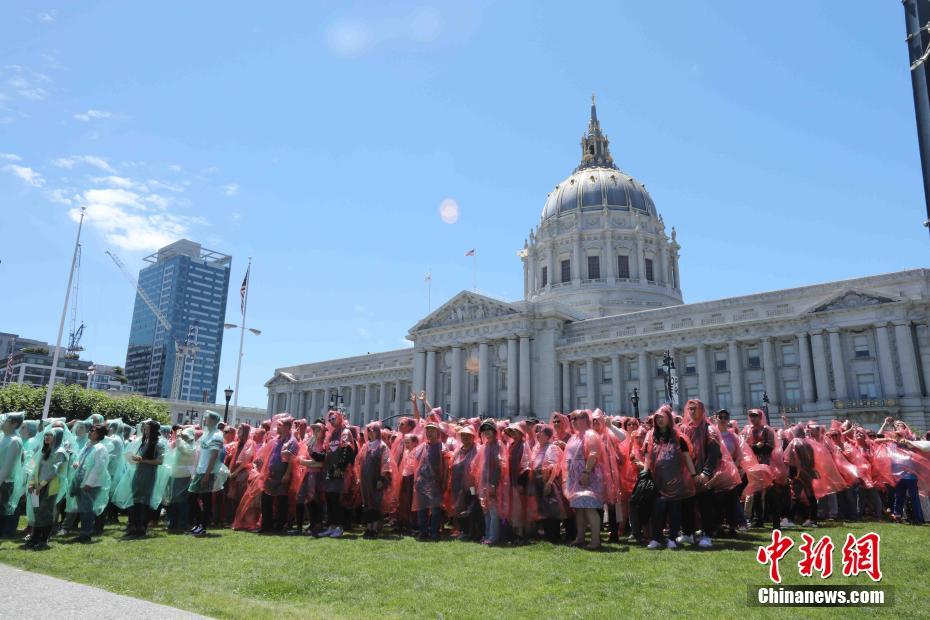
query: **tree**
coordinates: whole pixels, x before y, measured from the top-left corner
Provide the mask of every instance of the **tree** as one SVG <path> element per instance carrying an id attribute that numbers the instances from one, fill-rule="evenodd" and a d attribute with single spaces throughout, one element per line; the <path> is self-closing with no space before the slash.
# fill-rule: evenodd
<path id="1" fill-rule="evenodd" d="M 86 389 L 78 384 L 56 384 L 53 390 L 49 413 L 50 417 L 64 417 L 68 419 L 86 419 L 92 413 L 99 413 L 106 419 L 121 418 L 125 423 L 134 424 L 150 418 L 163 423 L 170 423 L 170 415 L 167 405 L 138 395 L 115 397 L 104 391 Z M 45 386 L 12 384 L 0 389 L 0 412 L 25 411 L 28 418 L 32 419 L 41 417 L 46 390 Z"/>

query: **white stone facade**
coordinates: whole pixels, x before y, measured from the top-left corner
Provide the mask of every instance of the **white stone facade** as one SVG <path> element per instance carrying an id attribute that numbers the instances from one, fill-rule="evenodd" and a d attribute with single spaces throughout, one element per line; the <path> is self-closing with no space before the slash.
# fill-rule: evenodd
<path id="1" fill-rule="evenodd" d="M 633 415 L 631 393 L 637 389 L 641 416 L 665 402 L 665 381 L 661 365 L 666 351 L 671 351 L 678 373 L 681 398 L 699 397 L 712 408 L 729 408 L 736 419 L 745 420 L 745 408 L 762 407 L 762 393 L 768 394 L 772 416 L 784 412 L 792 419 L 847 418 L 877 427 L 888 414 L 926 430 L 930 363 L 930 270 L 920 269 L 693 304 L 683 304 L 678 276 L 678 245 L 674 228 L 670 238 L 644 187 L 614 166 L 592 104 L 591 124 L 582 141 L 583 163 L 549 195 L 539 224 L 519 252 L 524 266 L 524 302 L 508 303 L 471 292 L 462 292 L 415 325 L 408 334 L 414 348 L 277 369 L 268 383 L 268 414 L 284 411 L 310 419 L 323 416 L 334 394 L 340 394 L 354 424 L 408 413 L 408 393 L 425 389 L 429 400 L 453 416 L 548 417 L 550 412 L 599 407 L 612 414 Z"/>

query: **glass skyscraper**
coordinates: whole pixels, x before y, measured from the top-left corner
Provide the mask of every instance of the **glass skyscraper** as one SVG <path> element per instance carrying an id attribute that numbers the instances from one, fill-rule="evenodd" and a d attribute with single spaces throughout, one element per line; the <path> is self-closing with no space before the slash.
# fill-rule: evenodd
<path id="1" fill-rule="evenodd" d="M 183 239 L 160 249 L 143 260 L 149 264 L 139 272 L 139 288 L 168 324 L 168 329 L 137 291 L 126 360 L 125 374 L 137 391 L 148 396 L 215 403 L 230 274 L 231 256 L 205 249 L 198 243 Z M 181 373 L 177 381 L 175 373 Z"/>

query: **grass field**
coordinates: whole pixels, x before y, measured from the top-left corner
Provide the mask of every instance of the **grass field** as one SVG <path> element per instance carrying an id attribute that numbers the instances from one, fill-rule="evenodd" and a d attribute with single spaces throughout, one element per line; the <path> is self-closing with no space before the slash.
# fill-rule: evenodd
<path id="1" fill-rule="evenodd" d="M 517 547 L 488 548 L 463 542 L 418 543 L 408 538 L 371 541 L 349 536 L 339 540 L 257 535 L 223 530 L 200 540 L 156 530 L 148 540 L 123 541 L 117 526 L 109 526 L 104 536 L 89 546 L 54 540 L 51 551 L 29 552 L 10 540 L 0 543 L 0 562 L 220 618 L 267 618 L 288 615 L 301 618 L 526 618 L 701 617 L 705 618 L 766 617 L 928 617 L 930 606 L 930 528 L 884 524 L 838 524 L 815 531 L 818 536 L 830 534 L 838 548 L 833 552 L 835 575 L 826 581 L 798 576 L 800 531 L 787 530 L 797 543 L 780 565 L 785 584 L 871 585 L 868 576 L 841 577 L 841 548 L 847 532 L 877 531 L 882 535 L 881 560 L 885 585 L 894 586 L 894 607 L 854 610 L 835 608 L 764 609 L 747 607 L 747 585 L 767 585 L 767 569 L 754 560 L 757 546 L 769 542 L 769 531 L 756 530 L 739 541 L 718 541 L 714 550 L 649 551 L 640 546 L 608 545 L 601 552 L 590 552 L 540 543 Z"/>

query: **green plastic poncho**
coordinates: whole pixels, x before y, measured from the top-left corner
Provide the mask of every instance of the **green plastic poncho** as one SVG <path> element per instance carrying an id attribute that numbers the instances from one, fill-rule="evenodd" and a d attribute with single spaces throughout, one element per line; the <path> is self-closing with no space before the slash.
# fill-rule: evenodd
<path id="1" fill-rule="evenodd" d="M 164 494 L 166 504 L 186 502 L 189 484 L 193 476 L 197 461 L 197 451 L 195 441 L 195 433 L 191 427 L 178 432 L 174 445 L 169 448 L 165 458 L 165 463 L 169 470 L 169 476 Z"/>
<path id="2" fill-rule="evenodd" d="M 111 502 L 112 500 L 112 494 L 118 486 L 120 481 L 126 470 L 126 461 L 124 457 L 125 445 L 122 435 L 124 424 L 121 419 L 111 419 L 106 422 L 108 431 L 108 435 L 102 442 L 107 448 L 110 458 L 108 468 L 110 479 L 110 484 Z"/>
<path id="3" fill-rule="evenodd" d="M 16 431 L 9 434 L 5 432 L 0 435 L 0 515 L 5 516 L 11 516 L 16 512 L 25 487 L 25 480 L 22 473 L 23 455 L 23 441 Z M 12 420 L 21 425 L 26 412 L 13 412 L 5 415 L 3 425 Z"/>
<path id="4" fill-rule="evenodd" d="M 115 487 L 111 501 L 119 508 L 126 509 L 137 503 L 144 503 L 151 509 L 155 510 L 161 505 L 170 473 L 170 469 L 163 460 L 162 465 L 138 464 L 131 458 L 135 455 L 142 456 L 145 449 L 141 436 L 131 442 L 125 452 L 126 468 L 122 477 Z M 156 455 L 164 456 L 167 450 L 167 444 L 159 437 Z"/>
<path id="5" fill-rule="evenodd" d="M 111 482 L 108 469 L 109 453 L 104 440 L 94 443 L 88 442 L 78 457 L 76 470 L 73 475 L 68 493 L 76 498 L 78 510 L 80 506 L 80 498 L 83 486 L 87 485 L 99 489 L 95 496 L 92 508 L 95 515 L 100 515 L 109 503 Z"/>
<path id="6" fill-rule="evenodd" d="M 79 458 L 84 448 L 89 440 L 88 433 L 90 426 L 88 421 L 76 421 L 72 427 L 70 441 L 66 438 L 65 443 L 68 450 L 69 458 L 69 464 L 67 472 L 67 481 L 66 488 L 70 488 L 71 482 L 76 474 Z M 67 492 L 65 493 L 66 501 L 65 513 L 75 513 L 78 511 L 77 506 L 77 497 Z"/>
<path id="7" fill-rule="evenodd" d="M 31 467 L 32 471 L 27 475 L 27 488 L 33 491 L 26 496 L 26 512 L 29 526 L 50 527 L 54 518 L 56 505 L 67 494 L 69 474 L 69 455 L 64 440 L 68 430 L 60 426 L 48 426 L 40 434 L 40 443 Z M 52 436 L 49 458 L 43 458 L 43 448 L 46 435 Z"/>

